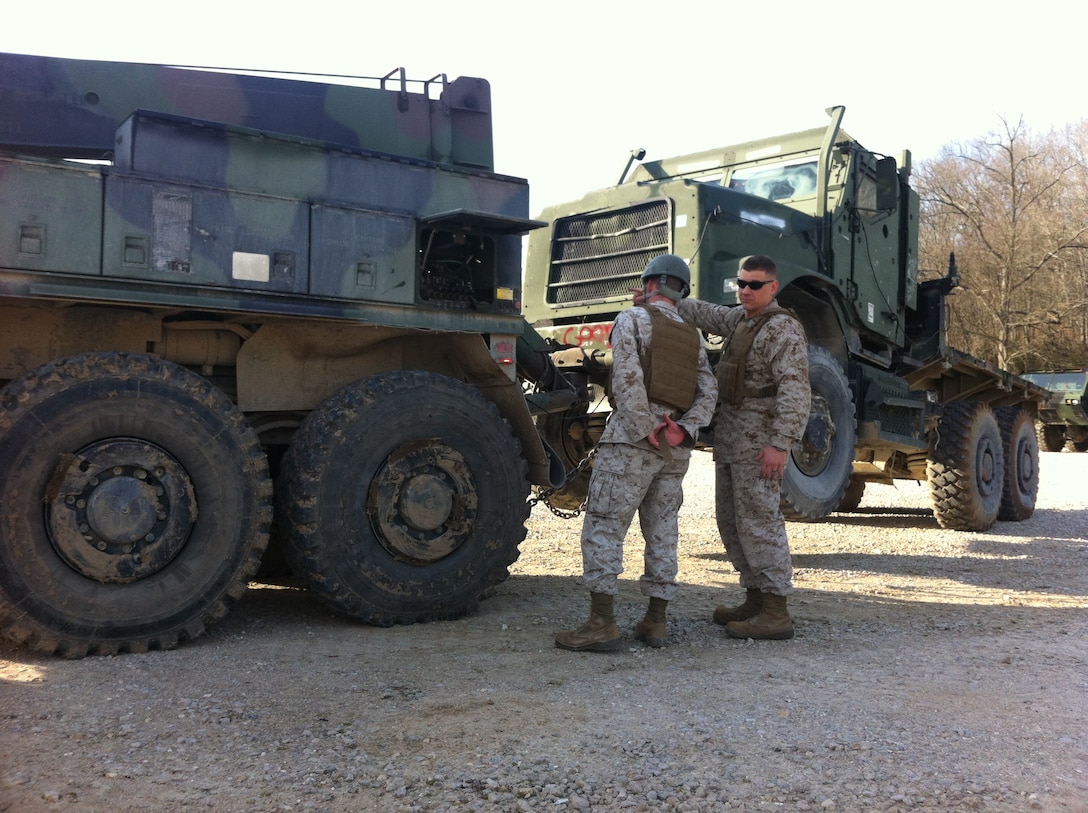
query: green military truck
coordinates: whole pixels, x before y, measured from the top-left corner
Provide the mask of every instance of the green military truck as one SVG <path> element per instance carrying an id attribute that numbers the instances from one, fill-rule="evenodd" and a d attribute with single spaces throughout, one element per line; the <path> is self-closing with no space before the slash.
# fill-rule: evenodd
<path id="1" fill-rule="evenodd" d="M 647 261 L 666 252 L 689 258 L 694 297 L 725 305 L 736 305 L 738 267 L 746 256 L 765 253 L 775 259 L 781 284 L 780 303 L 796 312 L 808 335 L 812 408 L 805 436 L 793 450 L 783 485 L 782 505 L 787 518 L 810 521 L 859 504 L 866 482 L 928 481 L 937 522 L 952 529 L 986 530 L 998 519 L 1023 520 L 1033 513 L 1038 486 L 1038 448 L 1033 420 L 1045 392 L 1034 384 L 946 345 L 945 298 L 959 283 L 953 257 L 943 278 L 919 282 L 917 249 L 919 201 L 910 184 L 910 155 L 894 158 L 871 152 L 840 128 L 844 110 L 838 106 L 825 127 L 659 160 L 644 160 L 644 151 L 634 151 L 617 184 L 542 211 L 549 226 L 529 234 L 524 314 L 552 342 L 559 365 L 603 394 L 609 362 L 608 332 L 618 311 L 627 305 Z M 602 431 L 609 410 L 602 399 L 541 418 L 541 430 L 572 467 L 585 460 Z M 579 505 L 587 487 L 585 475 L 573 478 L 553 499 L 566 506 Z M 720 354 L 721 337 L 708 336 L 711 357 Z M 712 430 L 702 442 L 713 445 Z"/>
<path id="2" fill-rule="evenodd" d="M 1073 450 L 1080 452 L 1088 451 L 1088 370 L 1065 370 L 1061 371 L 1036 371 L 1022 373 L 1023 377 L 1046 389 L 1051 395 L 1039 410 L 1036 424 L 1040 446 L 1050 452 L 1061 452 L 1067 445 Z"/>
<path id="3" fill-rule="evenodd" d="M 37 650 L 68 656 L 173 647 L 223 616 L 257 571 L 270 539 L 318 598 L 353 618 L 379 625 L 454 617 L 472 609 L 483 592 L 506 576 L 525 534 L 529 489 L 561 484 L 565 472 L 537 435 L 533 412 L 579 400 L 540 351 L 522 347 L 521 236 L 530 229 L 527 182 L 494 172 L 489 85 L 474 77 L 411 82 L 402 71 L 354 85 L 144 65 L 0 54 L 0 632 Z"/>

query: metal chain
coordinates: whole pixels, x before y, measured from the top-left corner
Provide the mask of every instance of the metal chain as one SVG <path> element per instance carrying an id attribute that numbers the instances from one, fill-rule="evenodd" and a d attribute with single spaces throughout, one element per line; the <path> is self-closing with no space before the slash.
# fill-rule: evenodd
<path id="1" fill-rule="evenodd" d="M 577 509 L 569 510 L 561 509 L 551 504 L 549 498 L 557 489 L 549 488 L 539 492 L 538 496 L 529 500 L 529 507 L 531 512 L 533 506 L 541 502 L 556 516 L 563 519 L 575 519 L 583 513 L 587 505 L 588 495 Z M 598 448 L 594 446 L 585 457 L 567 476 L 566 481 L 572 480 L 584 471 L 596 454 Z"/>

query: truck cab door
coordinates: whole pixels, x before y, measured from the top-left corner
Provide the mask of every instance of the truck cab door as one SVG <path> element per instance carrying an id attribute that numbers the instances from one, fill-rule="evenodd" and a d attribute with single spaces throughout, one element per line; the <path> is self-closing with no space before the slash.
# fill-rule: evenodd
<path id="1" fill-rule="evenodd" d="M 853 200 L 847 202 L 850 212 L 852 293 L 855 308 L 865 327 L 900 346 L 904 340 L 903 312 L 907 285 L 907 262 L 901 250 L 902 236 L 899 213 L 900 206 L 898 178 L 894 159 L 877 157 L 859 149 L 854 156 L 852 172 Z"/>

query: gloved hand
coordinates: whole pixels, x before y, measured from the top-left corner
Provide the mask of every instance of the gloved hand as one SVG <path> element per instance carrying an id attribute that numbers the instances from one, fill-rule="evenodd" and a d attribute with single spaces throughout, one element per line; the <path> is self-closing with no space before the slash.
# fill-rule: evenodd
<path id="1" fill-rule="evenodd" d="M 679 446 L 684 442 L 687 437 L 686 430 L 678 424 L 669 416 L 665 415 L 662 420 L 654 428 L 650 433 L 647 438 L 652 446 L 656 449 L 660 448 L 661 438 L 659 435 L 663 432 L 665 442 L 671 447 Z"/>

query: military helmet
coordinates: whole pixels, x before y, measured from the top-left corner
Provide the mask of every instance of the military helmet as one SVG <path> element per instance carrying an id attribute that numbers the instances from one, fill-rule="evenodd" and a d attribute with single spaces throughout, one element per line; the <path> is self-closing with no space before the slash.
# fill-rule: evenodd
<path id="1" fill-rule="evenodd" d="M 683 280 L 685 284 L 690 285 L 690 270 L 686 261 L 674 254 L 664 254 L 653 258 L 646 266 L 641 275 L 642 280 L 655 276 L 667 275 Z"/>
<path id="2" fill-rule="evenodd" d="M 648 278 L 655 277 L 668 276 L 680 279 L 683 283 L 683 288 L 679 293 L 681 297 L 686 296 L 690 290 L 690 269 L 687 262 L 682 258 L 674 254 L 664 254 L 653 258 L 645 267 L 640 278 L 645 282 Z"/>

